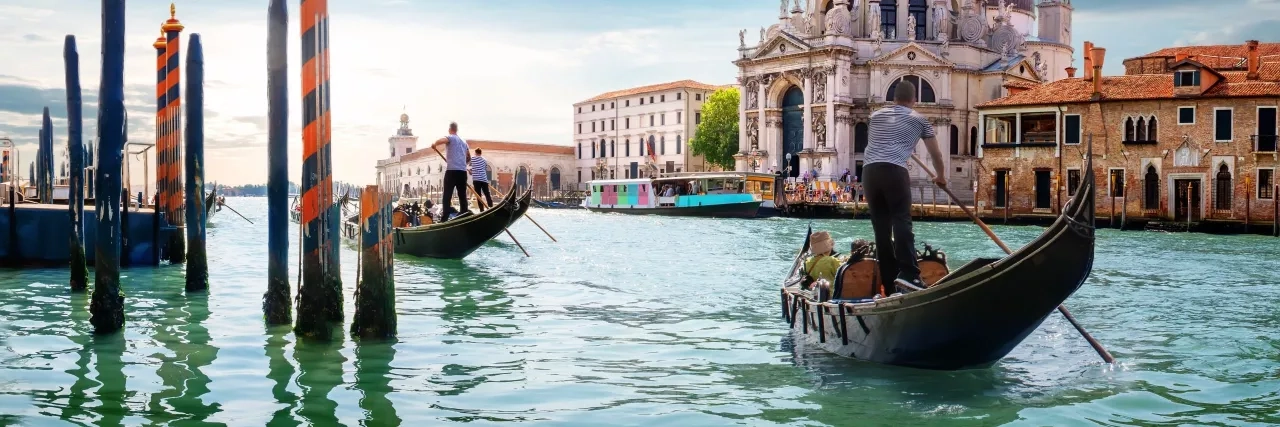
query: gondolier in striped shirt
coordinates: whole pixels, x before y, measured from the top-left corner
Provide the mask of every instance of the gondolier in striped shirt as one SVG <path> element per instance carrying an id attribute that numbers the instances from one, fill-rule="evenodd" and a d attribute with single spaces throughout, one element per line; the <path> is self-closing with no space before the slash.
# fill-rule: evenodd
<path id="1" fill-rule="evenodd" d="M 482 148 L 475 148 L 475 155 L 470 158 L 470 171 L 474 187 L 478 199 L 482 194 L 486 201 L 485 207 L 494 206 L 490 195 L 488 177 L 489 168 L 486 160 L 481 156 L 482 152 Z"/>
<path id="2" fill-rule="evenodd" d="M 900 292 L 908 292 L 912 288 L 924 288 L 916 258 L 912 226 L 910 177 L 907 165 L 919 141 L 923 139 L 937 173 L 934 183 L 945 188 L 944 165 L 933 127 L 924 116 L 912 109 L 917 98 L 915 85 L 902 80 L 895 87 L 893 104 L 874 112 L 869 119 L 869 142 L 864 157 L 865 164 L 863 173 L 864 189 L 874 231 L 880 275 L 883 282 L 895 277 L 894 283 Z M 884 282 L 887 294 L 891 288 Z"/>

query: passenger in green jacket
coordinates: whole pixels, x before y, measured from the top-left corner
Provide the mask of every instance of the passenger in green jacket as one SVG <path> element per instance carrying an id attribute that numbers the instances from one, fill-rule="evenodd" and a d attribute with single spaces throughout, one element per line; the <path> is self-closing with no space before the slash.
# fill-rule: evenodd
<path id="1" fill-rule="evenodd" d="M 802 272 L 806 277 L 806 282 L 816 282 L 822 280 L 826 281 L 825 291 L 829 294 L 830 290 L 829 286 L 834 283 L 836 274 L 840 266 L 840 262 L 832 255 L 834 243 L 828 232 L 820 231 L 812 234 L 810 238 L 810 251 L 812 255 L 804 263 Z"/>

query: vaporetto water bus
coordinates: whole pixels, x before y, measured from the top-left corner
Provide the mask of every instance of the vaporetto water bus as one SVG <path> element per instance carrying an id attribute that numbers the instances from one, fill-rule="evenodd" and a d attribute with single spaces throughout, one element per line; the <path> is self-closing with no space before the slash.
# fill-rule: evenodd
<path id="1" fill-rule="evenodd" d="M 667 176 L 651 179 L 595 180 L 588 182 L 589 196 L 582 202 L 585 208 L 594 212 L 680 216 L 691 216 L 737 218 L 756 218 L 762 203 L 761 196 L 746 192 L 747 181 L 741 173 L 723 173 L 691 176 Z"/>

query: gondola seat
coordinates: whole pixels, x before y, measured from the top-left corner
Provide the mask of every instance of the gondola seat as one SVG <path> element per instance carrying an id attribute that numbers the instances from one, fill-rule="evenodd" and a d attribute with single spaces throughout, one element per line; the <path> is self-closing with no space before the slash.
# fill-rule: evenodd
<path id="1" fill-rule="evenodd" d="M 934 285 L 947 275 L 950 272 L 944 262 L 933 259 L 921 259 L 917 261 L 921 272 L 921 279 L 924 283 L 926 288 Z"/>
<path id="2" fill-rule="evenodd" d="M 879 275 L 877 262 L 873 259 L 854 256 L 848 263 L 843 264 L 836 274 L 836 282 L 833 286 L 833 298 L 840 300 L 854 300 L 872 298 L 879 293 L 876 285 Z"/>

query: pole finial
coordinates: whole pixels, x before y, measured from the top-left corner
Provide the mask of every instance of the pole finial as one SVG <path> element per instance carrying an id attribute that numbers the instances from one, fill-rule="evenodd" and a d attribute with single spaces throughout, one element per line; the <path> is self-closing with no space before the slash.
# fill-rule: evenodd
<path id="1" fill-rule="evenodd" d="M 175 19 L 176 11 L 176 7 L 175 3 L 171 2 L 170 7 L 170 12 L 171 16 L 170 19 Z"/>

